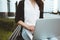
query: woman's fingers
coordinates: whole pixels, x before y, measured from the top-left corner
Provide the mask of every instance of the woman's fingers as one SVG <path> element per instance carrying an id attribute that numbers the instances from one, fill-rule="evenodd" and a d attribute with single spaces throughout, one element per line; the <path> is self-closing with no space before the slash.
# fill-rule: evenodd
<path id="1" fill-rule="evenodd" d="M 34 26 L 29 26 L 29 31 L 34 32 Z"/>

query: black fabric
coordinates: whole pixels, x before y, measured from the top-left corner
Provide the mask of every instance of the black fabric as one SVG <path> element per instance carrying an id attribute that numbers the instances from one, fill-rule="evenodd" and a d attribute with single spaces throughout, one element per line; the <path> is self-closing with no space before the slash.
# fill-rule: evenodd
<path id="1" fill-rule="evenodd" d="M 24 40 L 22 36 L 23 35 L 18 35 L 16 39 L 17 40 Z"/>
<path id="2" fill-rule="evenodd" d="M 24 21 L 24 1 L 20 1 L 16 9 L 16 13 L 15 20 L 16 23 L 20 20 Z"/>

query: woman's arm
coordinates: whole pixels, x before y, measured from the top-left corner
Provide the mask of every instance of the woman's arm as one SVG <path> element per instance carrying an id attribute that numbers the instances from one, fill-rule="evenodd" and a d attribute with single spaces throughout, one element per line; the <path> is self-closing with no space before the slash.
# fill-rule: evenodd
<path id="1" fill-rule="evenodd" d="M 25 23 L 21 20 L 20 21 L 19 20 L 17 24 L 22 26 L 24 28 L 32 32 L 34 32 L 34 25 L 29 25 Z"/>

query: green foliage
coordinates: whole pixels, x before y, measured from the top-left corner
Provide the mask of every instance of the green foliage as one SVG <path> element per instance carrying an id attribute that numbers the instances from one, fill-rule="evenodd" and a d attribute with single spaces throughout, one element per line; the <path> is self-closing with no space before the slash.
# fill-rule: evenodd
<path id="1" fill-rule="evenodd" d="M 8 40 L 8 39 L 12 33 L 12 31 L 8 31 L 3 29 L 4 28 L 0 28 L 0 40 Z"/>
<path id="2" fill-rule="evenodd" d="M 16 25 L 15 24 L 15 20 L 13 19 L 4 18 L 0 18 L 0 28 L 4 28 L 5 30 L 12 31 L 15 29 Z"/>

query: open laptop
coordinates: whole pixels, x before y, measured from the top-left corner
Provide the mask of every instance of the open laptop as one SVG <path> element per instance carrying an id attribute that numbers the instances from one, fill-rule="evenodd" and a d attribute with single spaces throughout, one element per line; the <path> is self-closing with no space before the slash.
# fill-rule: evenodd
<path id="1" fill-rule="evenodd" d="M 60 18 L 54 18 L 50 19 L 38 19 L 36 23 L 34 34 L 34 35 L 33 39 L 36 40 L 38 40 L 46 38 L 56 37 L 60 36 Z"/>

